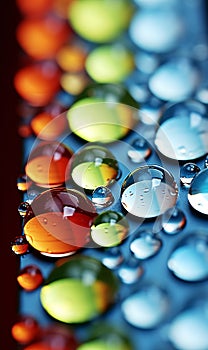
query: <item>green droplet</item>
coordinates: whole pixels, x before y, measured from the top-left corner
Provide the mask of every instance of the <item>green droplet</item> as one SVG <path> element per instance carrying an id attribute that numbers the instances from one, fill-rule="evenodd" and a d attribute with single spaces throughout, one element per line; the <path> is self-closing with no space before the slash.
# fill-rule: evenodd
<path id="1" fill-rule="evenodd" d="M 77 99 L 68 111 L 67 116 L 70 128 L 74 134 L 87 141 L 92 142 L 100 142 L 105 143 L 114 141 L 122 138 L 130 132 L 135 126 L 139 119 L 138 111 L 139 105 L 125 89 L 125 88 L 118 84 L 99 84 L 95 83 L 87 87 L 77 98 Z"/>
<path id="2" fill-rule="evenodd" d="M 133 7 L 131 3 L 127 0 L 101 0 L 97 1 L 93 0 L 76 0 L 69 6 L 68 15 L 69 20 L 70 24 L 74 30 L 76 32 L 82 37 L 88 40 L 93 42 L 102 43 L 111 41 L 120 35 L 127 27 L 133 14 Z"/>
<path id="3" fill-rule="evenodd" d="M 116 44 L 118 45 L 112 44 L 114 45 L 107 45 L 98 47 L 91 51 L 88 56 L 85 65 L 86 70 L 90 77 L 97 82 L 102 83 L 116 83 L 123 82 L 134 69 L 134 63 L 133 54 L 123 46 Z"/>
<path id="4" fill-rule="evenodd" d="M 117 279 L 109 269 L 104 266 L 101 262 L 93 258 L 86 256 L 76 256 L 71 258 L 60 266 L 54 268 L 45 284 L 41 289 L 40 298 L 42 305 L 49 315 L 62 322 L 69 323 L 82 323 L 93 319 L 107 310 L 114 301 L 118 287 L 118 283 Z"/>

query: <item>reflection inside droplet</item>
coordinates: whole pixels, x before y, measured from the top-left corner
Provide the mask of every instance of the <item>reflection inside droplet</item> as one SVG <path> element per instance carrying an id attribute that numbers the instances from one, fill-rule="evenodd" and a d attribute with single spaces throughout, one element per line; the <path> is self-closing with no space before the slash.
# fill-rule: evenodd
<path id="1" fill-rule="evenodd" d="M 145 230 L 138 232 L 134 237 L 130 244 L 130 249 L 131 251 L 137 259 L 145 259 L 150 258 L 150 257 L 155 255 L 160 250 L 162 246 L 162 242 L 160 238 L 155 234 L 154 234 L 150 231 Z"/>
<path id="2" fill-rule="evenodd" d="M 206 233 L 199 233 L 194 234 L 190 233 L 187 237 L 181 240 L 171 254 L 168 260 L 168 267 L 171 272 L 177 277 L 182 280 L 191 282 L 195 282 L 203 280 L 208 277 L 208 237 Z"/>
<path id="3" fill-rule="evenodd" d="M 168 315 L 170 303 L 169 298 L 166 292 L 154 285 L 148 285 L 141 288 L 135 293 L 126 298 L 122 304 L 121 303 L 121 308 L 123 315 L 127 322 L 136 327 L 143 329 L 150 329 L 158 326 L 165 318 Z"/>
<path id="4" fill-rule="evenodd" d="M 172 235 L 176 234 L 182 230 L 186 224 L 186 218 L 184 212 L 180 209 L 176 207 L 173 209 L 168 209 L 161 217 L 161 224 L 163 231 L 167 234 Z"/>
<path id="5" fill-rule="evenodd" d="M 194 178 L 191 183 L 189 190 L 188 196 L 188 200 L 191 206 L 196 210 L 201 213 L 208 215 L 208 168 L 205 169 L 200 171 Z"/>
<path id="6" fill-rule="evenodd" d="M 178 195 L 177 185 L 172 175 L 168 171 L 161 167 L 156 165 L 150 165 L 148 166 L 142 166 L 136 169 L 127 176 L 122 185 L 121 192 L 121 202 L 124 208 L 130 213 L 138 217 L 146 218 L 150 218 L 155 217 L 162 214 L 168 209 L 173 207 L 176 203 Z"/>
<path id="7" fill-rule="evenodd" d="M 200 102 L 190 100 L 183 102 L 174 104 L 167 108 L 160 121 L 160 126 L 156 133 L 155 144 L 158 150 L 164 155 L 169 158 L 186 161 L 198 158 L 206 154 L 208 149 L 208 120 L 206 114 L 206 109 Z"/>
<path id="8" fill-rule="evenodd" d="M 92 199 L 91 199 L 94 205 L 98 208 L 104 208 L 109 206 L 114 202 L 114 198 L 112 193 L 110 189 L 106 187 L 102 186 L 98 186 L 93 192 L 92 195 Z"/>

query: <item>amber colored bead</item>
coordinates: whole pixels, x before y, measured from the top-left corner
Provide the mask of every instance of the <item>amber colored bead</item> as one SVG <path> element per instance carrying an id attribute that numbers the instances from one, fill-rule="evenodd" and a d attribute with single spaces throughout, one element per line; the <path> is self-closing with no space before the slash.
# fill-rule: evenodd
<path id="1" fill-rule="evenodd" d="M 11 243 L 11 248 L 13 252 L 17 255 L 23 255 L 27 253 L 29 249 L 29 245 L 24 235 L 19 235 L 18 237 L 17 235 Z"/>
<path id="2" fill-rule="evenodd" d="M 62 46 L 70 38 L 71 34 L 70 28 L 66 22 L 58 18 L 50 16 L 47 16 L 43 18 L 34 18 L 36 19 L 27 18 L 23 19 L 18 25 L 16 30 L 16 34 L 17 40 L 19 44 L 25 53 L 31 57 L 36 60 L 53 59 L 56 53 Z"/>
<path id="3" fill-rule="evenodd" d="M 39 17 L 49 12 L 52 7 L 53 1 L 55 0 L 37 0 L 33 1 L 23 0 L 16 0 L 16 4 L 20 12 L 24 15 L 32 17 Z"/>
<path id="4" fill-rule="evenodd" d="M 17 71 L 14 77 L 14 86 L 17 92 L 20 96 L 22 98 L 30 104 L 34 106 L 44 106 L 48 104 L 53 98 L 58 91 L 60 87 L 60 71 L 57 66 L 50 62 L 45 62 L 43 63 L 34 63 L 23 67 Z"/>
<path id="5" fill-rule="evenodd" d="M 68 127 L 68 123 L 65 114 L 63 113 L 55 117 L 50 113 L 46 112 L 42 112 L 33 117 L 31 121 L 31 126 L 32 130 L 37 137 L 43 140 L 56 140 Z"/>
<path id="6" fill-rule="evenodd" d="M 41 271 L 37 266 L 33 265 L 28 265 L 20 271 L 19 275 L 17 276 L 17 280 L 19 284 L 24 290 L 28 291 L 32 291 L 36 289 L 42 284 L 43 280 L 43 276 Z"/>
<path id="7" fill-rule="evenodd" d="M 41 141 L 32 151 L 26 164 L 25 169 L 26 174 L 36 185 L 47 188 L 52 187 L 56 187 L 64 184 L 66 180 L 68 180 L 70 174 L 68 170 L 69 165 L 69 161 L 72 155 L 72 151 L 62 143 L 55 141 Z"/>
<path id="8" fill-rule="evenodd" d="M 85 61 L 87 56 L 87 52 L 81 46 L 77 45 L 66 45 L 61 47 L 57 53 L 56 58 L 56 60 L 60 67 L 65 71 L 76 73 L 84 70 L 85 68 Z"/>
<path id="9" fill-rule="evenodd" d="M 31 342 L 37 335 L 40 330 L 38 322 L 31 316 L 21 315 L 18 320 L 14 323 L 11 329 L 11 332 L 12 336 L 18 343 L 23 344 L 27 344 Z"/>

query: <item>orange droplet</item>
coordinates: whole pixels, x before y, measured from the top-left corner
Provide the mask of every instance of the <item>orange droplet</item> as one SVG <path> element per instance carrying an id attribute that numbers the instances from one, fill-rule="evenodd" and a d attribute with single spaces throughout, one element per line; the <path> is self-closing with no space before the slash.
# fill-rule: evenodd
<path id="1" fill-rule="evenodd" d="M 56 117 L 55 117 L 50 113 L 46 112 L 42 112 L 38 114 L 31 120 L 31 127 L 36 136 L 43 140 L 52 141 L 57 139 L 68 127 L 68 125 L 65 114 L 63 113 Z"/>
<path id="2" fill-rule="evenodd" d="M 34 106 L 43 106 L 49 103 L 52 99 L 59 89 L 60 70 L 51 62 L 45 62 L 40 64 L 33 64 L 26 66 L 22 68 L 15 74 L 14 79 L 14 86 L 20 97 L 24 99 L 29 103 Z"/>
<path id="3" fill-rule="evenodd" d="M 59 65 L 64 71 L 76 73 L 77 72 L 84 71 L 85 67 L 85 63 L 87 55 L 86 49 L 85 51 L 83 47 L 76 45 L 68 45 L 61 48 L 60 49 L 57 54 L 56 57 L 57 62 Z"/>
<path id="4" fill-rule="evenodd" d="M 71 32 L 68 24 L 64 21 L 56 17 L 48 16 L 48 17 L 32 19 L 31 18 L 27 18 L 21 21 L 18 26 L 16 32 L 17 41 L 22 48 L 28 55 L 37 60 L 49 59 L 54 57 L 59 48 L 69 39 Z"/>
<path id="5" fill-rule="evenodd" d="M 33 265 L 29 265 L 22 269 L 17 277 L 17 280 L 19 284 L 24 290 L 28 291 L 32 291 L 36 289 L 42 284 L 43 280 L 43 276 L 41 271 L 37 266 Z"/>
<path id="6" fill-rule="evenodd" d="M 15 323 L 13 325 L 11 329 L 11 333 L 13 337 L 18 343 L 23 344 L 27 344 L 33 340 L 36 336 L 38 333 L 40 329 L 38 323 L 33 317 L 29 316 L 20 316 L 18 321 Z"/>
<path id="7" fill-rule="evenodd" d="M 26 138 L 30 136 L 31 136 L 32 132 L 31 127 L 29 125 L 25 125 L 23 124 L 19 126 L 18 129 L 18 133 L 21 137 Z"/>
<path id="8" fill-rule="evenodd" d="M 29 16 L 35 17 L 39 17 L 46 14 L 47 13 L 51 10 L 53 3 L 54 0 L 37 0 L 33 1 L 23 0 L 16 0 L 16 3 L 18 8 L 24 15 Z"/>

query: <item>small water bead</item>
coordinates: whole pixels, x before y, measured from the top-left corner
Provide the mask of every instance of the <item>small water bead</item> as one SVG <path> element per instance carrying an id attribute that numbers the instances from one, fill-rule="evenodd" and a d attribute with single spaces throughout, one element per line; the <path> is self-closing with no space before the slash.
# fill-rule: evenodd
<path id="1" fill-rule="evenodd" d="M 31 182 L 29 182 L 26 175 L 24 174 L 25 175 L 20 175 L 17 179 L 17 187 L 19 191 L 26 192 L 30 186 L 31 184 Z"/>
<path id="2" fill-rule="evenodd" d="M 208 238 L 206 233 L 202 233 L 200 232 L 195 234 L 191 232 L 188 236 L 181 240 L 177 245 L 171 254 L 168 260 L 168 268 L 175 276 L 184 281 L 192 282 L 196 282 L 204 280 L 208 278 Z"/>
<path id="3" fill-rule="evenodd" d="M 168 52 L 174 48 L 178 45 L 179 41 L 182 37 L 184 26 L 182 20 L 177 12 L 167 8 L 163 7 L 164 8 L 146 9 L 141 9 L 135 13 L 131 21 L 129 28 L 129 33 L 132 40 L 137 46 L 145 51 L 156 53 L 164 53 Z"/>
<path id="4" fill-rule="evenodd" d="M 68 8 L 68 16 L 70 24 L 76 33 L 85 39 L 95 43 L 104 43 L 112 41 L 122 34 L 127 27 L 131 18 L 133 10 L 133 6 L 129 2 L 128 0 L 119 0 L 115 1 L 103 0 L 98 1 L 90 0 L 86 0 L 83 2 L 82 0 L 78 0 L 72 3 Z"/>
<path id="5" fill-rule="evenodd" d="M 63 256 L 72 254 L 87 244 L 90 238 L 90 228 L 94 217 L 97 215 L 94 207 L 90 200 L 83 194 L 77 190 L 71 189 L 60 188 L 58 189 L 52 189 L 45 191 L 34 199 L 24 219 L 24 232 L 27 239 L 31 246 L 32 246 L 42 254 L 50 256 Z"/>
<path id="6" fill-rule="evenodd" d="M 82 93 L 78 95 L 76 99 L 67 112 L 67 117 L 70 128 L 74 134 L 87 141 L 94 142 L 111 142 L 122 138 L 129 133 L 129 131 L 133 129 L 138 122 L 138 111 L 139 105 L 136 101 L 121 84 L 106 84 L 92 83 L 87 86 Z"/>
<path id="7" fill-rule="evenodd" d="M 41 271 L 37 266 L 33 265 L 29 265 L 25 267 L 18 273 L 17 280 L 19 284 L 24 290 L 28 291 L 32 291 L 36 289 L 42 284 L 43 280 L 43 276 Z"/>
<path id="8" fill-rule="evenodd" d="M 190 204 L 194 209 L 203 214 L 208 215 L 208 168 L 201 170 L 194 178 L 191 183 L 189 190 L 188 196 L 188 200 Z"/>
<path id="9" fill-rule="evenodd" d="M 105 45 L 99 46 L 95 48 L 89 53 L 85 64 L 85 68 L 89 76 L 95 81 L 101 83 L 120 83 L 124 81 L 132 72 L 135 67 L 134 59 L 133 54 L 130 50 L 123 45 L 116 43 L 109 45 Z"/>
<path id="10" fill-rule="evenodd" d="M 148 83 L 150 91 L 157 97 L 162 100 L 166 101 L 175 102 L 181 102 L 190 97 L 196 88 L 198 84 L 199 80 L 199 73 L 197 69 L 189 59 L 183 58 L 176 58 L 168 61 L 160 65 L 155 71 L 150 78 Z M 182 127 L 181 130 L 185 130 Z"/>
<path id="11" fill-rule="evenodd" d="M 17 235 L 11 243 L 11 248 L 13 252 L 17 255 L 23 255 L 29 252 L 29 245 L 27 240 L 25 236 L 23 235 L 19 235 L 18 237 Z"/>
<path id="12" fill-rule="evenodd" d="M 69 172 L 69 161 L 73 154 L 72 150 L 62 143 L 57 141 L 42 141 L 33 148 L 30 154 L 25 167 L 25 171 L 27 175 L 33 182 L 39 186 L 47 188 L 52 187 L 56 187 L 64 184 L 66 180 L 68 180 L 70 175 Z"/>
<path id="13" fill-rule="evenodd" d="M 104 256 L 101 259 L 102 263 L 107 267 L 110 269 L 115 269 L 123 262 L 124 258 L 124 257 L 121 251 L 117 247 L 115 248 L 106 249 Z"/>
<path id="14" fill-rule="evenodd" d="M 145 160 L 146 159 L 151 155 L 152 151 L 150 146 L 146 140 L 141 136 L 137 137 L 131 144 L 132 148 L 128 150 L 128 156 L 131 160 L 131 161 L 135 163 L 139 163 Z"/>
<path id="15" fill-rule="evenodd" d="M 158 236 L 158 235 L 146 230 L 142 230 L 137 233 L 132 240 L 130 244 L 130 249 L 133 254 L 135 258 L 143 260 L 147 259 L 153 256 L 159 252 L 162 246 L 162 241 Z"/>
<path id="16" fill-rule="evenodd" d="M 88 85 L 90 83 L 90 79 L 85 72 L 81 73 L 73 73 L 65 72 L 67 73 L 63 73 L 60 80 L 60 84 L 63 90 L 69 94 L 75 96 L 79 95 Z"/>
<path id="17" fill-rule="evenodd" d="M 194 163 L 189 162 L 189 163 L 184 164 L 180 169 L 180 179 L 181 183 L 185 186 L 189 186 L 191 183 L 195 175 L 199 173 L 200 172 L 200 168 Z"/>
<path id="18" fill-rule="evenodd" d="M 173 235 L 178 233 L 185 227 L 186 223 L 186 217 L 183 211 L 180 209 L 176 207 L 173 209 L 168 209 L 161 217 L 161 223 L 162 229 L 165 233 L 169 235 Z"/>
<path id="19" fill-rule="evenodd" d="M 53 269 L 41 290 L 40 297 L 41 303 L 43 307 L 48 313 L 52 317 L 62 322 L 76 324 L 92 320 L 106 312 L 115 301 L 119 285 L 117 277 L 105 266 L 98 260 L 91 257 L 78 255 L 69 258 L 69 260 L 60 266 Z"/>
<path id="20" fill-rule="evenodd" d="M 168 209 L 174 207 L 176 203 L 178 196 L 178 190 L 177 185 L 171 173 L 165 169 L 160 166 L 156 165 L 146 165 L 140 167 L 129 173 L 122 185 L 121 192 L 121 203 L 126 210 L 131 214 L 138 217 L 145 218 L 152 218 L 162 214 Z"/>
<path id="21" fill-rule="evenodd" d="M 197 299 L 193 302 L 177 315 L 171 322 L 168 328 L 168 335 L 169 341 L 173 344 L 175 348 L 182 350 L 204 350 L 208 349 L 208 314 L 207 312 L 208 308 L 208 304 L 207 299 Z"/>
<path id="22" fill-rule="evenodd" d="M 71 159 L 70 164 L 70 168 L 71 176 L 73 180 L 76 184 L 82 188 L 89 190 L 94 190 L 100 186 L 107 186 L 114 182 L 117 178 L 118 174 L 118 165 L 117 161 L 112 153 L 105 147 L 97 145 L 89 145 L 84 147 L 75 153 Z"/>
<path id="23" fill-rule="evenodd" d="M 11 330 L 12 337 L 20 344 L 25 345 L 30 343 L 37 336 L 40 331 L 40 327 L 37 320 L 33 317 L 28 315 L 22 315 L 20 316 L 19 316 L 15 323 L 12 325 Z"/>
<path id="24" fill-rule="evenodd" d="M 129 258 L 128 261 L 124 261 L 124 262 L 119 268 L 117 273 L 121 281 L 126 284 L 132 284 L 138 282 L 143 275 L 144 273 L 144 269 L 137 260 L 132 257 Z"/>
<path id="25" fill-rule="evenodd" d="M 204 162 L 204 167 L 207 168 L 208 168 L 208 155 L 206 155 Z"/>
<path id="26" fill-rule="evenodd" d="M 114 202 L 114 198 L 112 193 L 110 189 L 104 186 L 99 186 L 93 191 L 91 201 L 92 199 L 92 203 L 97 207 L 95 208 L 104 208 L 109 206 Z"/>
<path id="27" fill-rule="evenodd" d="M 127 219 L 120 213 L 111 210 L 100 213 L 94 220 L 91 228 L 91 237 L 94 242 L 99 245 L 103 247 L 111 247 L 115 246 L 120 245 L 127 236 L 129 229 L 129 225 Z"/>
<path id="28" fill-rule="evenodd" d="M 170 307 L 170 302 L 168 294 L 163 290 L 155 285 L 149 285 L 140 287 L 140 289 L 135 293 L 131 295 L 124 300 L 121 305 L 122 314 L 127 322 L 135 327 L 142 329 L 152 329 L 160 325 L 165 319 L 168 315 Z"/>
<path id="29" fill-rule="evenodd" d="M 77 350 L 78 346 L 78 342 L 73 331 L 67 327 L 64 326 L 59 324 L 54 324 L 47 326 L 41 328 L 41 332 L 39 332 L 36 338 L 29 344 L 25 347 L 24 346 L 24 350 L 70 350 Z"/>
<path id="30" fill-rule="evenodd" d="M 208 123 L 205 106 L 199 102 L 194 100 L 187 100 L 183 102 L 173 104 L 167 108 L 159 122 L 160 125 L 156 133 L 155 140 L 155 144 L 158 150 L 164 155 L 169 158 L 185 161 L 189 161 L 201 157 L 207 153 L 208 145 Z"/>
<path id="31" fill-rule="evenodd" d="M 21 217 L 25 217 L 27 211 L 29 207 L 29 203 L 27 202 L 22 202 L 18 207 L 18 211 Z"/>

